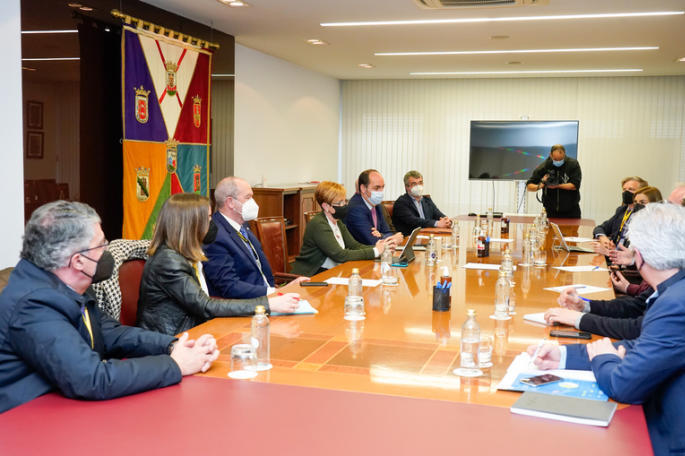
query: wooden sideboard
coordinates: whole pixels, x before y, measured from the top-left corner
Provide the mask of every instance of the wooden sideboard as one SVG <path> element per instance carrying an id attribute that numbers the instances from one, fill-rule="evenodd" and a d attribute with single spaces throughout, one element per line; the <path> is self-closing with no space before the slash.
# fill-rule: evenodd
<path id="1" fill-rule="evenodd" d="M 266 187 L 253 187 L 254 198 L 260 208 L 258 217 L 281 216 L 286 219 L 286 231 L 288 255 L 288 261 L 292 262 L 299 253 L 306 224 L 304 213 L 308 211 L 321 210 L 313 195 L 317 184 L 285 184 Z"/>

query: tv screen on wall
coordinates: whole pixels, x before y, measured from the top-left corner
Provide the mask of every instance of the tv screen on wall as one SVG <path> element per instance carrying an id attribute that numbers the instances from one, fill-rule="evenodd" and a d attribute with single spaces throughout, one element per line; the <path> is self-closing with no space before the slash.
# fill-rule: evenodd
<path id="1" fill-rule="evenodd" d="M 531 176 L 534 169 L 548 157 L 552 145 L 559 144 L 565 146 L 567 156 L 577 158 L 578 121 L 471 121 L 470 136 L 469 180 L 526 180 Z"/>

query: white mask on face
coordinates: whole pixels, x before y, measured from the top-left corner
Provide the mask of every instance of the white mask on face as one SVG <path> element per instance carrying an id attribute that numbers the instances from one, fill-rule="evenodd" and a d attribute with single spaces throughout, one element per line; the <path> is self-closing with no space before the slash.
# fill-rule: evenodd
<path id="1" fill-rule="evenodd" d="M 256 219 L 258 216 L 259 206 L 252 197 L 244 203 L 242 203 L 241 216 L 245 222 L 250 221 Z"/>
<path id="2" fill-rule="evenodd" d="M 379 204 L 383 201 L 384 193 L 383 191 L 372 191 L 370 196 L 369 201 L 373 206 L 375 206 Z"/>
<path id="3" fill-rule="evenodd" d="M 410 194 L 415 197 L 418 198 L 422 196 L 423 195 L 424 187 L 421 185 L 414 185 L 410 190 Z"/>

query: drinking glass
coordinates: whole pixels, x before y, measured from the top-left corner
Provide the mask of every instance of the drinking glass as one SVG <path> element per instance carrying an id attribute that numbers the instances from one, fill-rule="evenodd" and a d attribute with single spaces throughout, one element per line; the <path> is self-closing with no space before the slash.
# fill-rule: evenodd
<path id="1" fill-rule="evenodd" d="M 364 302 L 363 297 L 357 296 L 346 296 L 344 304 L 344 320 L 354 321 L 363 320 L 365 319 Z"/>
<path id="2" fill-rule="evenodd" d="M 482 336 L 480 340 L 479 349 L 479 354 L 478 359 L 480 368 L 487 368 L 492 367 L 492 356 L 493 348 L 494 344 L 492 336 Z"/>
<path id="3" fill-rule="evenodd" d="M 257 362 L 254 347 L 250 344 L 236 344 L 231 347 L 230 371 L 228 376 L 235 379 L 248 379 L 257 376 L 256 368 Z"/>
<path id="4" fill-rule="evenodd" d="M 534 259 L 534 263 L 535 267 L 541 268 L 546 266 L 547 255 L 546 250 L 542 249 L 536 249 Z"/>

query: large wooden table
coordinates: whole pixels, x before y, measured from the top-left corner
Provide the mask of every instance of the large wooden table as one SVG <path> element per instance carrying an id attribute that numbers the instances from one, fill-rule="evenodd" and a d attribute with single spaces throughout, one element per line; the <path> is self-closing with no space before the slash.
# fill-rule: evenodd
<path id="1" fill-rule="evenodd" d="M 399 286 L 364 288 L 367 320 L 355 323 L 343 320 L 343 303 L 347 287 L 303 288 L 290 285 L 285 291 L 297 291 L 320 312 L 316 315 L 272 317 L 272 361 L 274 368 L 251 380 L 228 380 L 230 346 L 249 339 L 250 318 L 224 318 L 212 320 L 190 331 L 193 337 L 209 332 L 216 337 L 223 355 L 205 375 L 187 378 L 179 385 L 111 401 L 92 403 L 70 400 L 52 393 L 0 415 L 0 454 L 82 454 L 85 449 L 102 454 L 296 454 L 315 455 L 451 453 L 493 454 L 498 453 L 575 455 L 588 451 L 604 455 L 642 455 L 652 453 L 641 407 L 620 407 L 608 429 L 513 415 L 507 409 L 520 395 L 495 389 L 513 357 L 548 334 L 549 328 L 525 322 L 522 315 L 555 306 L 557 295 L 542 288 L 580 282 L 610 289 L 591 297 L 610 299 L 614 296 L 606 272 L 569 273 L 550 268 L 555 265 L 605 265 L 602 257 L 591 254 L 570 254 L 548 250 L 548 268 L 516 268 L 517 315 L 505 322 L 488 319 L 494 308 L 495 271 L 466 270 L 461 266 L 467 262 L 500 263 L 500 245 L 492 243 L 490 258 L 476 259 L 470 237 L 473 221 L 464 217 L 461 222 L 461 245 L 456 251 L 445 251 L 438 267 L 426 267 L 422 251 L 406 269 L 399 269 Z M 458 365 L 459 333 L 468 307 L 476 309 L 482 333 L 494 335 L 493 365 L 481 378 L 463 379 L 450 373 Z M 431 289 L 444 266 L 453 277 L 452 311 L 443 313 L 431 312 Z M 364 278 L 380 278 L 379 264 L 370 261 L 345 264 L 313 278 L 346 277 L 357 266 Z M 523 224 L 513 223 L 509 237 L 516 240 L 512 245 L 515 263 L 519 263 Z M 590 237 L 592 222 L 562 225 L 565 234 Z"/>

